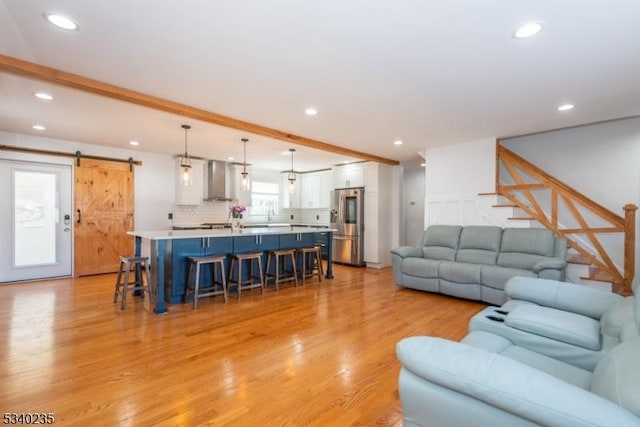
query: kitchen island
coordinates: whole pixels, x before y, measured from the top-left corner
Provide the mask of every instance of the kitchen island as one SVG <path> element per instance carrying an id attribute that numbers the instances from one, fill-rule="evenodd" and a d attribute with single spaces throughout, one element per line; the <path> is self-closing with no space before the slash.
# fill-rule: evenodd
<path id="1" fill-rule="evenodd" d="M 141 231 L 131 231 L 126 233 L 135 237 L 135 254 L 140 256 L 143 240 L 148 240 L 150 248 L 151 284 L 156 290 L 156 302 L 154 310 L 155 314 L 163 314 L 168 312 L 166 304 L 182 303 L 185 288 L 187 273 L 186 257 L 195 256 L 231 255 L 235 253 L 258 252 L 266 252 L 277 249 L 284 249 L 314 246 L 318 240 L 326 241 L 327 266 L 325 277 L 329 279 L 333 278 L 332 267 L 332 229 L 293 226 L 286 227 L 243 228 L 238 232 L 233 232 L 229 229 L 216 229 Z"/>

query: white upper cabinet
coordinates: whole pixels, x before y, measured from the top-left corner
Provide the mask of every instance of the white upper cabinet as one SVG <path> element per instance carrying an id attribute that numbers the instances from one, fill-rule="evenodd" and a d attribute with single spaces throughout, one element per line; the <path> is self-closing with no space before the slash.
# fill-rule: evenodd
<path id="1" fill-rule="evenodd" d="M 333 172 L 334 188 L 343 188 L 364 187 L 364 172 L 362 163 L 355 163 L 342 166 L 333 167 Z"/>
<path id="2" fill-rule="evenodd" d="M 332 190 L 333 178 L 332 171 L 328 170 L 326 171 L 312 172 L 299 175 L 300 185 L 300 208 L 307 209 L 328 208 L 329 206 L 330 191 Z"/>
<path id="3" fill-rule="evenodd" d="M 204 165 L 204 161 L 195 159 L 191 159 L 192 169 L 191 167 L 192 184 L 187 186 L 182 185 L 182 169 L 180 165 L 182 159 L 178 158 L 175 161 L 175 205 L 200 205 L 203 199 Z"/>

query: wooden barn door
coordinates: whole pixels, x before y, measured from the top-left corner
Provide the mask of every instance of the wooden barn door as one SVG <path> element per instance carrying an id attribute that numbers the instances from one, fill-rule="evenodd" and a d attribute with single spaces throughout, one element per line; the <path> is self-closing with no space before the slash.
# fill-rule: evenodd
<path id="1" fill-rule="evenodd" d="M 116 272 L 119 265 L 119 256 L 131 254 L 133 246 L 132 237 L 127 235 L 127 231 L 133 230 L 134 208 L 134 174 L 127 163 L 87 159 L 82 158 L 75 170 L 74 206 L 75 210 L 74 257 L 74 275 L 78 276 Z"/>

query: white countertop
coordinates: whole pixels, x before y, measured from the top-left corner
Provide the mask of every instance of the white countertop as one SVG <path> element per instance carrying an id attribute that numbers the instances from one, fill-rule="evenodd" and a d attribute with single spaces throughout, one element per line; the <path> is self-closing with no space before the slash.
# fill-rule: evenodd
<path id="1" fill-rule="evenodd" d="M 335 229 L 331 229 L 324 227 L 299 227 L 293 226 L 291 227 L 273 227 L 251 228 L 243 228 L 238 232 L 234 232 L 230 229 L 206 229 L 184 230 L 156 230 L 158 231 L 136 230 L 127 232 L 127 234 L 145 239 L 156 240 L 167 240 L 193 238 L 209 237 L 213 238 L 220 237 L 247 236 L 269 234 L 286 234 L 309 233 L 336 231 Z"/>

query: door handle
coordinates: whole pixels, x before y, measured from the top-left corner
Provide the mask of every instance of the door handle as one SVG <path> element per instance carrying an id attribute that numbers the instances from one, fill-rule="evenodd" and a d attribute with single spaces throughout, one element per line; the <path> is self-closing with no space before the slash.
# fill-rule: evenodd
<path id="1" fill-rule="evenodd" d="M 81 222 L 81 210 L 79 209 L 77 209 L 77 223 L 80 224 Z"/>

